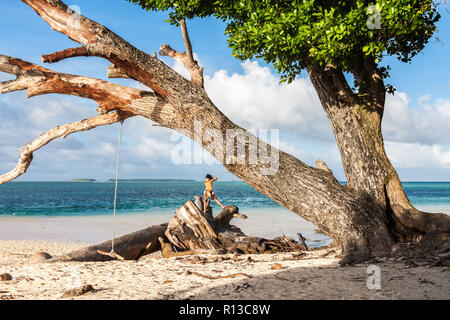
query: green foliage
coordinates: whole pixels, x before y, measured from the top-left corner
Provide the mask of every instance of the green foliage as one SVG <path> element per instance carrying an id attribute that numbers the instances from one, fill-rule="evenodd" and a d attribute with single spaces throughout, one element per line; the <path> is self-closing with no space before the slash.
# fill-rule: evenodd
<path id="1" fill-rule="evenodd" d="M 376 1 L 352 0 L 263 0 L 259 1 L 245 0 L 175 0 L 126 0 L 137 4 L 147 10 L 168 11 L 171 23 L 177 25 L 180 19 L 212 16 L 227 22 L 226 33 L 234 56 L 242 60 L 254 57 L 262 58 L 273 65 L 282 75 L 284 81 L 292 81 L 306 66 L 314 64 L 331 64 L 340 68 L 344 71 L 351 71 L 365 56 L 380 62 L 385 55 L 393 55 L 403 62 L 408 62 L 423 49 L 436 30 L 436 24 L 440 17 L 432 1 L 416 0 L 380 0 Z M 385 69 L 384 76 L 389 75 Z"/>

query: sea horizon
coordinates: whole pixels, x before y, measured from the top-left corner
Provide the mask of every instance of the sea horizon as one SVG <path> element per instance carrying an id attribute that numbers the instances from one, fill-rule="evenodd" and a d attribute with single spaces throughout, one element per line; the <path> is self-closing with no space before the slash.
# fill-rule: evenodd
<path id="1" fill-rule="evenodd" d="M 113 208 L 114 180 L 91 182 L 43 181 L 17 181 L 0 186 L 0 240 L 25 240 L 79 241 L 93 243 L 110 239 Z M 195 195 L 202 196 L 204 188 L 202 181 L 165 179 L 128 179 L 119 181 L 117 199 L 117 236 L 132 232 L 156 224 L 167 222 L 172 218 L 176 209 L 180 207 L 189 200 L 193 200 Z M 294 238 L 300 233 L 308 239 L 308 244 L 312 246 L 327 245 L 331 240 L 326 236 L 316 232 L 317 227 L 295 214 L 279 205 L 242 181 L 219 181 L 215 183 L 216 195 L 224 205 L 236 205 L 240 212 L 248 216 L 247 220 L 233 219 L 231 223 L 242 229 L 246 234 L 268 238 L 273 238 L 285 234 Z M 450 182 L 426 181 L 408 182 L 401 182 L 412 203 L 420 210 L 450 214 Z M 213 215 L 220 213 L 220 207 L 212 201 Z"/>
<path id="2" fill-rule="evenodd" d="M 110 182 L 115 181 L 115 178 L 106 179 L 106 180 L 101 179 L 89 178 L 72 178 L 74 179 L 58 180 L 13 180 L 6 183 L 34 182 L 73 182 L 69 180 L 94 180 L 98 182 Z M 144 178 L 140 179 L 136 178 L 119 178 L 118 181 L 190 181 L 203 182 L 203 179 L 190 179 L 168 178 Z M 427 180 L 401 180 L 401 183 L 450 183 L 450 180 L 445 180 L 439 181 L 435 180 L 431 181 Z M 241 182 L 247 184 L 245 181 L 239 180 L 220 179 L 218 182 L 222 181 L 225 182 Z M 347 183 L 347 180 L 338 180 L 339 183 Z"/>

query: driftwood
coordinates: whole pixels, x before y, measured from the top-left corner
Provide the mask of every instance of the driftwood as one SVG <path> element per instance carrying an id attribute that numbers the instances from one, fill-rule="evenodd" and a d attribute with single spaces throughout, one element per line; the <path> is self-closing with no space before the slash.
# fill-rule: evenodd
<path id="1" fill-rule="evenodd" d="M 263 253 L 303 251 L 308 249 L 305 244 L 301 244 L 285 236 L 270 240 L 262 238 L 247 236 L 236 226 L 230 225 L 230 221 L 234 218 L 246 219 L 248 217 L 239 213 L 239 209 L 235 206 L 226 206 L 217 216 L 213 217 L 211 208 L 209 204 L 205 214 L 203 208 L 203 203 L 201 197 L 196 197 L 195 202 L 189 201 L 182 207 L 177 210 L 175 216 L 169 223 L 165 235 L 170 243 L 166 243 L 167 248 L 173 244 L 172 253 L 169 248 L 163 256 L 168 257 L 180 255 L 180 252 L 194 254 L 200 249 L 218 250 L 224 253 L 258 254 Z"/>
<path id="2" fill-rule="evenodd" d="M 239 213 L 239 209 L 235 206 L 226 206 L 215 218 L 209 205 L 204 213 L 202 198 L 196 196 L 194 201 L 190 200 L 177 210 L 174 217 L 166 224 L 156 225 L 115 239 L 115 252 L 126 260 L 137 260 L 143 256 L 154 252 L 161 251 L 164 258 L 207 253 L 217 254 L 224 253 L 253 254 L 301 251 L 307 250 L 306 244 L 299 243 L 285 236 L 269 240 L 257 237 L 247 236 L 238 228 L 229 222 L 234 218 L 247 219 L 245 215 Z M 52 258 L 47 262 L 66 261 L 107 261 L 115 259 L 108 255 L 99 254 L 98 251 L 111 252 L 111 240 L 102 243 L 84 248 L 65 255 Z"/>
<path id="3" fill-rule="evenodd" d="M 161 247 L 158 238 L 163 236 L 168 224 L 160 224 L 162 225 L 157 225 L 125 235 L 115 239 L 115 251 L 127 260 L 136 260 L 142 256 L 151 253 L 161 250 Z M 113 258 L 109 256 L 100 254 L 96 251 L 99 250 L 109 252 L 111 249 L 111 241 L 107 241 L 100 244 L 91 246 L 75 251 L 63 256 L 60 256 L 47 260 L 48 262 L 67 261 L 106 261 L 113 260 Z"/>
<path id="4" fill-rule="evenodd" d="M 202 208 L 198 208 L 196 204 L 190 200 L 183 205 L 183 206 L 176 210 L 175 216 L 169 223 L 165 234 L 169 241 L 177 248 L 183 251 L 201 249 L 219 249 L 221 246 L 216 233 L 202 212 Z"/>

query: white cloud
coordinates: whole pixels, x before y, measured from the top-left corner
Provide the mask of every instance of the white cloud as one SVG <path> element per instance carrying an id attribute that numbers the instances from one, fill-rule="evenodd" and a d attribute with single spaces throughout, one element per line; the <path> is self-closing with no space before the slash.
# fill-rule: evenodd
<path id="1" fill-rule="evenodd" d="M 432 100 L 432 96 L 424 95 L 419 98 L 417 106 L 413 108 L 411 100 L 406 93 L 398 92 L 394 95 L 387 96 L 383 126 L 383 133 L 385 140 L 386 151 L 393 165 L 399 172 L 400 178 L 406 180 L 425 180 L 429 179 L 440 180 L 446 180 L 450 179 L 450 125 L 450 101 L 441 99 Z"/>
<path id="2" fill-rule="evenodd" d="M 337 175 L 342 179 L 342 166 L 330 127 L 311 82 L 307 79 L 298 79 L 290 84 L 279 84 L 279 78 L 269 68 L 260 66 L 257 62 L 242 62 L 243 74 L 229 74 L 224 69 L 205 77 L 205 87 L 214 102 L 224 114 L 243 127 L 254 129 L 281 129 L 280 148 L 312 166 L 317 159 L 323 159 Z M 423 180 L 427 180 L 427 172 L 433 171 L 437 177 L 446 175 L 435 172 L 447 172 L 450 167 L 450 101 L 441 99 L 433 100 L 431 96 L 425 94 L 419 99 L 417 107 L 412 108 L 410 99 L 406 93 L 399 92 L 387 98 L 383 130 L 388 154 L 395 167 L 406 172 L 419 172 L 419 167 Z M 0 96 L 0 174 L 15 167 L 19 148 L 47 130 L 57 125 L 80 120 L 95 115 L 95 103 L 81 99 L 51 95 L 26 99 L 23 92 Z M 36 152 L 33 164 L 23 179 L 65 179 L 83 177 L 102 179 L 113 178 L 117 148 L 118 124 L 72 135 L 65 139 L 58 139 Z M 150 120 L 138 117 L 125 121 L 122 151 L 121 177 L 154 177 L 177 177 L 194 178 L 202 175 L 202 171 L 209 170 L 225 176 L 225 169 L 216 165 L 175 165 L 171 159 L 171 151 L 179 141 L 171 141 L 172 130 L 153 126 Z M 175 63 L 174 68 L 188 77 L 188 73 L 181 64 Z M 407 174 L 401 178 L 409 179 Z"/>
<path id="3" fill-rule="evenodd" d="M 442 145 L 425 145 L 417 143 L 387 142 L 386 141 L 385 146 L 390 159 L 394 167 L 403 168 L 433 168 L 450 169 L 450 150 L 446 150 Z"/>
<path id="4" fill-rule="evenodd" d="M 330 141 L 334 139 L 327 119 L 323 111 L 317 95 L 311 83 L 308 79 L 301 78 L 294 81 L 290 84 L 279 84 L 279 78 L 269 68 L 260 66 L 258 62 L 245 61 L 241 64 L 244 72 L 240 74 L 235 73 L 230 75 L 224 70 L 217 71 L 212 77 L 206 76 L 205 81 L 205 87 L 213 102 L 229 117 L 238 124 L 246 128 L 259 129 L 268 128 L 266 129 L 278 128 L 284 131 L 293 131 L 302 133 L 306 137 L 323 141 Z"/>
<path id="5" fill-rule="evenodd" d="M 423 96 L 419 97 L 418 102 L 420 104 L 424 104 L 428 102 L 431 98 L 432 96 L 429 94 L 424 94 L 426 95 L 421 95 Z"/>
<path id="6" fill-rule="evenodd" d="M 391 141 L 410 143 L 418 143 L 430 145 L 437 144 L 450 144 L 450 100 L 436 99 L 431 105 L 430 102 L 431 96 L 422 96 L 419 100 L 419 105 L 412 109 L 411 102 L 406 93 L 398 92 L 394 96 L 390 95 L 387 98 L 383 123 L 383 133 L 386 140 Z"/>

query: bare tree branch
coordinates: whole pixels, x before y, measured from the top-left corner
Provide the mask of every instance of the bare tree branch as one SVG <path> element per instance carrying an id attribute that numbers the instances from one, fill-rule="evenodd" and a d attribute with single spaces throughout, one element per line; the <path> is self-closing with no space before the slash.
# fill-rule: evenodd
<path id="1" fill-rule="evenodd" d="M 31 63 L 16 58 L 0 55 L 0 71 L 6 72 L 15 75 L 16 79 L 0 83 L 0 93 L 6 93 L 15 91 L 26 90 L 28 97 L 53 93 L 57 93 L 77 96 L 91 99 L 97 102 L 99 107 L 97 111 L 102 114 L 115 110 L 119 110 L 130 113 L 134 113 L 132 105 L 137 104 L 140 100 L 145 99 L 147 103 L 157 103 L 158 99 L 154 94 L 133 88 L 119 85 L 98 79 L 61 73 L 56 72 Z"/>
<path id="2" fill-rule="evenodd" d="M 41 81 L 46 79 L 45 73 L 49 70 L 39 67 L 34 67 L 30 64 L 18 59 L 2 55 L 0 55 L 0 71 L 11 74 L 16 76 L 16 79 L 3 82 L 0 82 L 0 94 L 17 91 L 24 90 Z"/>
<path id="3" fill-rule="evenodd" d="M 90 56 L 95 56 L 107 59 L 117 67 L 123 69 L 127 75 L 135 79 L 153 90 L 156 94 L 167 102 L 180 107 L 187 103 L 191 103 L 190 101 L 199 94 L 207 97 L 203 89 L 195 85 L 190 86 L 189 81 L 185 81 L 184 85 L 180 87 L 180 82 L 185 80 L 180 79 L 177 73 L 157 58 L 137 49 L 113 32 L 102 25 L 81 15 L 77 15 L 75 20 L 71 12 L 65 4 L 59 0 L 21 0 L 30 7 L 37 13 L 49 24 L 51 28 L 66 35 L 72 40 L 81 44 L 86 48 Z"/>
<path id="4" fill-rule="evenodd" d="M 168 56 L 178 61 L 184 65 L 189 72 L 191 76 L 191 82 L 203 88 L 204 83 L 203 74 L 203 68 L 199 67 L 197 63 L 190 60 L 185 53 L 181 53 L 173 49 L 167 44 L 163 44 L 160 48 L 159 54 L 162 56 Z"/>
<path id="5" fill-rule="evenodd" d="M 25 173 L 29 167 L 33 159 L 33 152 L 48 144 L 50 142 L 58 138 L 62 137 L 64 138 L 73 133 L 77 132 L 90 130 L 98 126 L 109 125 L 126 119 L 134 115 L 128 113 L 112 112 L 104 115 L 100 115 L 77 122 L 58 126 L 44 133 L 34 140 L 20 149 L 20 155 L 18 163 L 14 169 L 7 173 L 0 176 L 0 185 L 15 179 Z"/>
<path id="6" fill-rule="evenodd" d="M 192 50 L 192 46 L 189 37 L 186 25 L 185 20 L 180 20 L 180 27 L 181 25 L 183 39 L 186 47 L 186 53 L 182 53 L 177 51 L 172 48 L 167 44 L 163 44 L 160 48 L 159 54 L 162 56 L 168 56 L 178 61 L 183 64 L 185 68 L 189 71 L 191 78 L 191 82 L 203 88 L 204 86 L 203 69 L 199 66 L 197 61 L 194 60 Z"/>
<path id="7" fill-rule="evenodd" d="M 182 34 L 186 49 L 186 55 L 189 61 L 193 63 L 194 63 L 194 61 L 192 47 L 187 29 L 186 23 L 184 19 L 182 19 L 181 21 L 180 19 L 180 24 L 182 32 Z"/>

